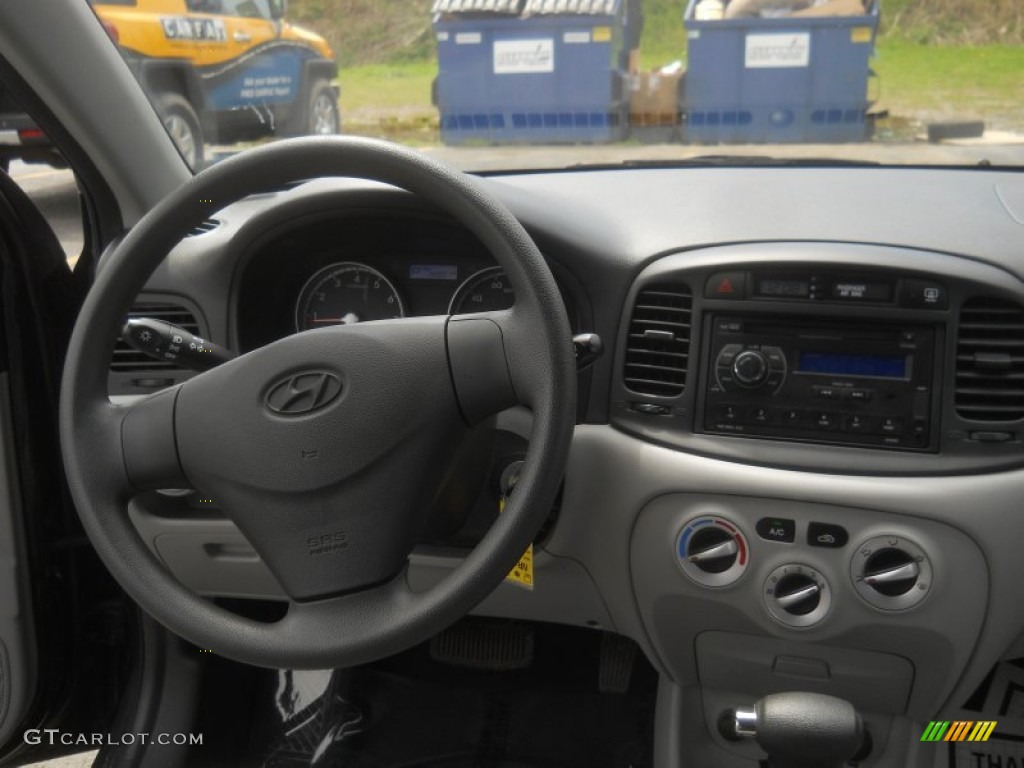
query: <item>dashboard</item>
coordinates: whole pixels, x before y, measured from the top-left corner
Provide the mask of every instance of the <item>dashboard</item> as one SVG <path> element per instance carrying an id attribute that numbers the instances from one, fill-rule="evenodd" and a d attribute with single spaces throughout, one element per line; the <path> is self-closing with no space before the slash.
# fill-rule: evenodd
<path id="1" fill-rule="evenodd" d="M 908 766 L 908 725 L 940 717 L 970 719 L 961 709 L 998 659 L 1014 654 L 1024 633 L 1021 493 L 1024 488 L 1024 180 L 1001 170 L 861 168 L 684 168 L 512 174 L 484 179 L 530 232 L 553 269 L 575 333 L 597 333 L 607 350 L 581 377 L 577 427 L 560 503 L 537 538 L 535 590 L 502 585 L 477 609 L 479 613 L 609 629 L 635 639 L 661 674 L 655 749 L 663 765 L 754 765 L 756 745 L 724 741 L 714 723 L 722 711 L 781 690 L 811 690 L 846 697 L 864 714 L 876 745 L 869 765 Z M 429 204 L 399 190 L 358 182 L 317 181 L 237 202 L 176 248 L 150 280 L 135 312 L 180 312 L 208 337 L 242 353 L 313 326 L 505 307 L 515 293 L 484 247 Z M 281 593 L 259 558 L 217 557 L 245 546 L 244 537 L 207 501 L 187 492 L 136 498 L 130 512 L 143 538 L 185 583 L 206 595 L 271 599 Z M 506 412 L 473 436 L 435 510 L 433 533 L 413 558 L 407 579 L 417 589 L 442 580 L 496 513 L 497 484 L 529 439 L 531 415 Z M 145 394 L 191 374 L 115 354 L 109 389 L 117 397 Z"/>

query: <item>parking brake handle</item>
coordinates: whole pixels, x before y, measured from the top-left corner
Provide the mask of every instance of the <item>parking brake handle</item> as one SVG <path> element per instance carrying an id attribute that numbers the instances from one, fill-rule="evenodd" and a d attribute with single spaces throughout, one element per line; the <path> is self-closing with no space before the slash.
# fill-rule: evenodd
<path id="1" fill-rule="evenodd" d="M 154 318 L 131 318 L 122 326 L 121 339 L 131 347 L 158 360 L 169 361 L 181 367 L 193 370 L 204 371 L 233 359 L 236 355 L 229 350 L 193 334 L 181 327 Z"/>

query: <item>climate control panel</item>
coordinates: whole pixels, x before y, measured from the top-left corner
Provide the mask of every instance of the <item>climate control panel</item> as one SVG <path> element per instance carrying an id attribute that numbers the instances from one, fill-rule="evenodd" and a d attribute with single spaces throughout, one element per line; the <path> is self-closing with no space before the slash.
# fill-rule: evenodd
<path id="1" fill-rule="evenodd" d="M 675 537 L 674 553 L 677 564 L 691 581 L 703 588 L 721 589 L 738 585 L 748 571 L 752 571 L 762 604 L 773 621 L 793 629 L 807 629 L 827 620 L 837 600 L 857 604 L 857 597 L 874 609 L 887 612 L 908 612 L 924 600 L 932 589 L 933 573 L 931 561 L 924 548 L 903 533 L 868 533 L 867 539 L 830 519 L 801 518 L 794 515 L 768 515 L 751 520 L 746 514 L 736 517 L 710 513 L 687 518 Z M 797 513 L 810 506 L 793 502 L 792 509 Z M 765 506 L 786 506 L 783 502 Z"/>

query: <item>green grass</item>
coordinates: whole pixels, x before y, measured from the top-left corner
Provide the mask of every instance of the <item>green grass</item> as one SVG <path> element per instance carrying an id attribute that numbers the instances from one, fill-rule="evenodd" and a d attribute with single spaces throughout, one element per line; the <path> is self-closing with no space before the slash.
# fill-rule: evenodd
<path id="1" fill-rule="evenodd" d="M 347 111 L 384 110 L 394 111 L 431 109 L 431 83 L 437 72 L 436 62 L 432 59 L 391 64 L 374 64 L 340 69 L 339 76 L 342 92 L 342 102 Z"/>
<path id="2" fill-rule="evenodd" d="M 880 98 L 878 106 L 896 115 L 926 119 L 984 119 L 997 129 L 1021 128 L 1024 124 L 1024 47 L 1007 45 L 969 46 L 937 46 L 890 38 L 880 40 L 872 67 L 879 75 Z"/>
<path id="3" fill-rule="evenodd" d="M 685 61 L 686 39 L 686 32 L 682 24 L 682 16 L 686 5 L 683 1 L 675 3 L 645 3 L 645 22 L 641 40 L 640 69 L 645 70 L 654 70 L 677 59 Z"/>
<path id="4" fill-rule="evenodd" d="M 346 133 L 386 138 L 414 145 L 436 143 L 438 139 L 438 114 L 431 102 L 431 85 L 437 71 L 436 62 L 432 59 L 388 64 L 373 64 L 357 67 L 341 67 L 339 73 L 343 127 Z"/>

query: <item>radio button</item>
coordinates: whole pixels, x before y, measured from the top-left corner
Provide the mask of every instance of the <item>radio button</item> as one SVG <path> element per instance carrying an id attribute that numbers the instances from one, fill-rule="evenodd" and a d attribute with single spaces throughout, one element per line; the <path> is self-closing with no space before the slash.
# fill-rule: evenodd
<path id="1" fill-rule="evenodd" d="M 716 422 L 732 424 L 737 423 L 741 420 L 741 409 L 735 405 L 720 405 L 715 407 L 713 413 L 713 417 Z"/>
<path id="2" fill-rule="evenodd" d="M 821 430 L 832 430 L 837 428 L 838 424 L 838 417 L 836 413 L 817 411 L 812 413 L 812 423 L 815 428 Z"/>
<path id="3" fill-rule="evenodd" d="M 739 389 L 739 385 L 736 381 L 731 367 L 719 367 L 717 370 L 717 379 L 720 386 L 727 391 L 735 391 Z"/>
<path id="4" fill-rule="evenodd" d="M 857 414 L 845 417 L 843 424 L 843 430 L 852 433 L 867 433 L 871 431 L 871 420 L 865 416 Z"/>
<path id="5" fill-rule="evenodd" d="M 782 413 L 782 420 L 785 425 L 791 427 L 798 427 L 802 425 L 805 415 L 803 411 L 799 409 L 784 409 Z"/>
<path id="6" fill-rule="evenodd" d="M 719 367 L 727 367 L 731 366 L 736 356 L 744 348 L 739 344 L 729 344 L 724 346 L 719 353 L 716 363 Z"/>
<path id="7" fill-rule="evenodd" d="M 773 408 L 761 406 L 751 408 L 748 414 L 748 422 L 759 425 L 767 425 L 774 424 L 777 420 L 777 411 Z"/>
<path id="8" fill-rule="evenodd" d="M 786 367 L 786 363 L 785 356 L 781 349 L 777 347 L 766 347 L 761 349 L 769 364 L 773 370 L 780 370 L 784 371 Z"/>
<path id="9" fill-rule="evenodd" d="M 905 430 L 905 423 L 904 419 L 897 417 L 881 417 L 878 433 L 886 435 L 902 435 Z"/>
<path id="10" fill-rule="evenodd" d="M 839 393 L 834 387 L 818 386 L 813 386 L 813 396 L 819 399 L 824 399 L 833 400 L 839 398 Z"/>
<path id="11" fill-rule="evenodd" d="M 847 400 L 855 402 L 868 402 L 872 400 L 874 391 L 866 389 L 849 389 L 844 393 Z"/>

